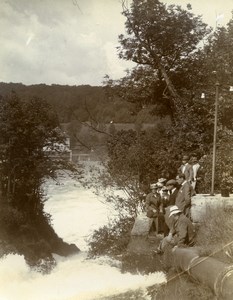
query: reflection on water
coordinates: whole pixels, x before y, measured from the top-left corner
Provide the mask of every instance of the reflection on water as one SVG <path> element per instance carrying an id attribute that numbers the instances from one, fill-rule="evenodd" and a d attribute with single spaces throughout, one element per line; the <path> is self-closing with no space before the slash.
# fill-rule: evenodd
<path id="1" fill-rule="evenodd" d="M 129 273 L 121 274 L 119 266 L 119 262 L 104 258 L 86 260 L 86 252 L 87 248 L 86 239 L 93 230 L 106 223 L 110 214 L 109 208 L 104 205 L 91 191 L 83 189 L 82 187 L 72 180 L 63 179 L 62 184 L 48 183 L 46 189 L 49 199 L 46 205 L 46 211 L 52 215 L 52 222 L 56 231 L 65 241 L 74 243 L 83 251 L 77 255 L 67 258 L 56 256 L 57 265 L 50 274 L 43 275 L 31 269 L 26 265 L 22 256 L 16 255 L 9 255 L 0 261 L 0 300 L 79 300 L 136 299 L 150 299 L 146 291 L 146 287 L 161 283 L 165 281 L 165 275 L 159 272 L 147 275 L 133 275 Z"/>

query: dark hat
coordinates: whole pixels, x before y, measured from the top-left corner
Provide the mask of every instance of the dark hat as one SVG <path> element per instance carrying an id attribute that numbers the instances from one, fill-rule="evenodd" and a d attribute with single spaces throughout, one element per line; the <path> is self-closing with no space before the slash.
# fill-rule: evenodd
<path id="1" fill-rule="evenodd" d="M 174 179 L 169 180 L 166 184 L 166 186 L 171 185 L 175 185 L 173 186 L 177 185 L 177 181 Z"/>
<path id="2" fill-rule="evenodd" d="M 150 183 L 150 189 L 157 189 L 158 187 L 156 183 L 152 183 L 151 185 Z"/>
<path id="3" fill-rule="evenodd" d="M 165 178 L 159 178 L 158 181 L 160 183 L 165 183 L 167 179 Z"/>
<path id="4" fill-rule="evenodd" d="M 161 189 L 162 192 L 165 192 L 169 190 L 165 187 L 167 186 L 163 186 Z"/>
<path id="5" fill-rule="evenodd" d="M 189 156 L 185 155 L 184 155 L 182 159 L 183 160 L 187 160 L 188 161 L 189 160 Z"/>

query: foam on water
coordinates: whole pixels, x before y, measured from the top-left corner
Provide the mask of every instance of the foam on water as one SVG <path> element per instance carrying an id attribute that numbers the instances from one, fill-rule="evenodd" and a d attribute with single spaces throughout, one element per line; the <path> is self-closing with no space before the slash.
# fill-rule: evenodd
<path id="1" fill-rule="evenodd" d="M 105 258 L 88 260 L 86 258 L 86 252 L 81 252 L 80 254 L 67 258 L 56 256 L 57 265 L 49 275 L 43 275 L 30 269 L 26 264 L 23 257 L 18 255 L 9 255 L 0 261 L 0 300 L 89 300 L 93 300 L 103 297 L 110 296 L 126 292 L 130 290 L 143 289 L 154 284 L 166 281 L 164 274 L 160 272 L 147 275 L 133 275 L 129 273 L 122 274 L 117 266 L 117 262 Z M 93 230 L 98 228 L 106 223 L 111 212 L 90 190 L 85 190 L 74 181 L 65 179 L 60 186 L 50 182 L 46 188 L 49 198 L 46 205 L 46 211 L 52 215 L 54 229 L 65 241 L 74 243 L 83 251 L 87 251 L 86 237 L 90 235 Z"/>
<path id="2" fill-rule="evenodd" d="M 70 179 L 64 179 L 59 186 L 51 182 L 47 186 L 47 192 L 49 196 L 49 201 L 46 201 L 45 210 L 52 215 L 52 224 L 57 234 L 68 242 L 75 243 L 82 251 L 87 250 L 86 238 L 91 234 L 93 230 L 97 229 L 107 223 L 110 212 L 110 208 L 103 204 L 102 199 L 94 194 L 91 190 L 85 189 L 75 181 Z"/>
<path id="3" fill-rule="evenodd" d="M 86 260 L 82 253 L 67 259 L 61 259 L 56 267 L 51 274 L 44 275 L 30 270 L 25 263 L 23 257 L 16 255 L 8 255 L 5 259 L 1 261 L 0 276 L 0 299 L 3 300 L 54 300 L 66 300 L 70 299 L 85 300 L 97 299 L 98 297 L 109 296 L 125 292 L 129 290 L 144 288 L 155 284 L 164 282 L 166 277 L 161 273 L 156 273 L 145 276 L 141 275 L 133 275 L 128 273 L 122 274 L 118 268 L 110 266 L 106 264 L 99 264 L 97 260 Z"/>

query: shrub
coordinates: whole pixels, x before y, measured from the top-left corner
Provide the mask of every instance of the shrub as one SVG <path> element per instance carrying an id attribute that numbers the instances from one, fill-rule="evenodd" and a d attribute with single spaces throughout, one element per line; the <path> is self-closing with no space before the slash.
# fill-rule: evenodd
<path id="1" fill-rule="evenodd" d="M 127 245 L 128 245 L 130 236 L 130 232 L 134 223 L 134 218 L 129 217 L 127 218 L 120 218 L 116 220 L 112 220 L 106 225 L 102 227 L 97 230 L 96 229 L 88 242 L 90 247 L 89 254 L 90 257 L 102 255 L 106 255 L 115 256 L 122 254 L 126 249 Z"/>
<path id="2" fill-rule="evenodd" d="M 25 219 L 22 213 L 18 210 L 17 209 L 10 206 L 2 206 L 0 210 L 0 225 L 2 234 L 4 233 L 8 235 L 11 234 L 16 234 L 21 225 L 25 224 Z"/>

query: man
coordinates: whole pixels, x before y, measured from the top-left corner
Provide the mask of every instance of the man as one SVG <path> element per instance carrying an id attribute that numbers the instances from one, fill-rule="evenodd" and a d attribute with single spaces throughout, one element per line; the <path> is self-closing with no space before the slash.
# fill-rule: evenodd
<path id="1" fill-rule="evenodd" d="M 174 179 L 169 180 L 166 184 L 166 187 L 168 191 L 169 196 L 167 204 L 167 206 L 175 205 L 176 198 L 178 193 L 178 184 L 176 180 Z"/>
<path id="2" fill-rule="evenodd" d="M 172 179 L 166 183 L 166 188 L 168 192 L 167 197 L 163 203 L 163 210 L 165 222 L 164 223 L 164 236 L 167 236 L 169 232 L 170 223 L 171 219 L 169 221 L 169 210 L 171 206 L 175 205 L 176 197 L 179 189 L 178 188 L 178 184 L 176 180 Z M 163 201 L 163 198 L 162 199 Z"/>
<path id="3" fill-rule="evenodd" d="M 180 186 L 179 190 L 176 197 L 175 204 L 180 210 L 180 211 L 184 213 L 185 216 L 190 217 L 191 199 L 192 193 L 193 195 L 193 190 L 191 184 L 185 179 L 185 175 L 183 174 L 179 174 L 177 177 L 177 181 Z"/>
<path id="4" fill-rule="evenodd" d="M 147 217 L 151 218 L 153 219 L 152 226 L 155 226 L 156 232 L 157 234 L 159 229 L 159 221 L 158 223 L 160 212 L 161 198 L 159 193 L 158 192 L 158 187 L 156 183 L 152 183 L 150 186 L 151 191 L 146 197 L 146 201 L 145 205 L 146 207 L 146 211 Z"/>
<path id="5" fill-rule="evenodd" d="M 193 176 L 192 186 L 195 192 L 198 192 L 198 182 L 200 179 L 198 175 L 198 173 L 200 169 L 201 166 L 200 165 L 196 156 L 193 156 L 192 160 Z"/>
<path id="6" fill-rule="evenodd" d="M 178 174 L 184 174 L 185 176 L 186 181 L 187 181 L 191 183 L 193 179 L 193 169 L 191 164 L 189 164 L 189 157 L 185 155 L 182 159 L 182 163 L 178 170 Z"/>
<path id="7" fill-rule="evenodd" d="M 190 247 L 194 245 L 195 241 L 195 235 L 196 237 L 195 229 L 192 223 L 181 211 L 177 206 L 172 206 L 171 205 L 170 210 L 169 218 L 173 218 L 173 223 L 172 227 L 168 236 L 164 237 L 156 251 L 153 252 L 156 254 L 162 254 L 167 246 L 178 247 L 185 247 L 189 246 Z"/>

